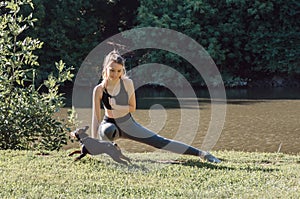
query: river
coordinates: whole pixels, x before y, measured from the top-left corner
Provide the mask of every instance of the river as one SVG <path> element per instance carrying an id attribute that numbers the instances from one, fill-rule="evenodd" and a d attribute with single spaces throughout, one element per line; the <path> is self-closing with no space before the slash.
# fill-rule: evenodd
<path id="1" fill-rule="evenodd" d="M 232 93 L 227 92 L 228 97 L 226 105 L 226 115 L 224 125 L 219 136 L 214 138 L 216 142 L 210 150 L 228 150 L 247 151 L 270 152 L 279 152 L 295 154 L 300 152 L 300 97 L 300 93 L 296 91 L 288 95 L 283 91 L 278 93 L 278 90 L 271 95 L 272 91 L 266 91 L 259 94 L 240 90 L 238 95 L 232 91 Z M 168 97 L 147 97 L 143 96 L 137 101 L 138 109 L 133 115 L 136 121 L 163 136 L 185 142 L 188 140 L 189 144 L 201 148 L 208 132 L 211 115 L 212 105 L 209 98 L 196 98 L 199 106 L 195 108 L 191 107 L 181 107 L 176 98 Z M 157 150 L 149 146 L 128 140 L 121 139 L 116 141 L 122 149 L 131 152 L 145 152 Z M 91 117 L 91 108 L 77 108 L 80 125 L 90 125 Z M 197 124 L 192 134 L 183 129 L 184 126 L 189 127 L 189 124 Z M 191 114 L 187 120 L 182 118 L 182 114 L 186 111 L 190 111 Z M 59 115 L 64 118 L 68 108 L 63 108 Z M 200 114 L 200 120 L 193 116 L 193 111 Z M 71 144 L 64 148 L 78 147 L 78 145 Z M 190 139 L 185 138 L 192 136 Z"/>

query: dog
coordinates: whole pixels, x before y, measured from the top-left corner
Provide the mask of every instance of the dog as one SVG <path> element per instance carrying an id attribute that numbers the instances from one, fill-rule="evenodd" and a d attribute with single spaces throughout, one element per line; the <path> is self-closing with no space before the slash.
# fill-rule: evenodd
<path id="1" fill-rule="evenodd" d="M 77 161 L 84 157 L 88 154 L 93 155 L 97 155 L 105 153 L 109 155 L 114 161 L 127 165 L 129 162 L 131 165 L 131 160 L 127 157 L 123 155 L 120 148 L 115 143 L 107 141 L 104 141 L 89 137 L 86 133 L 87 129 L 88 130 L 89 126 L 85 126 L 81 128 L 78 128 L 70 133 L 72 137 L 74 137 L 78 139 L 82 146 L 81 145 L 81 150 L 76 150 L 69 154 L 69 156 L 71 156 L 75 154 L 81 154 L 77 157 L 76 157 L 74 161 Z"/>

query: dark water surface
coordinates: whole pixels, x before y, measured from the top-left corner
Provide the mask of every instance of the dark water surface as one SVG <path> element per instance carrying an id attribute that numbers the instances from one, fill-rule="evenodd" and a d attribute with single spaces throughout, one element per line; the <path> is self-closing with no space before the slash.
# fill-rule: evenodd
<path id="1" fill-rule="evenodd" d="M 278 87 L 280 88 L 242 88 L 230 89 L 226 89 L 226 98 L 229 99 L 300 99 L 300 88 L 284 88 Z M 163 87 L 152 88 L 148 87 L 142 87 L 137 90 L 137 96 L 146 97 L 174 97 L 171 92 L 167 89 Z M 210 98 L 210 95 L 207 89 L 201 88 L 195 88 L 193 90 L 198 98 Z M 182 92 L 184 96 L 185 91 L 183 88 Z M 189 97 L 191 96 L 187 96 L 185 97 Z M 218 91 L 217 88 L 216 91 Z"/>

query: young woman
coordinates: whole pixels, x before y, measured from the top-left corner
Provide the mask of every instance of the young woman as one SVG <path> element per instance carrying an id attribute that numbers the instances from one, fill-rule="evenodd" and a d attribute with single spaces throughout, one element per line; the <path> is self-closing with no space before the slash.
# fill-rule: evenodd
<path id="1" fill-rule="evenodd" d="M 114 50 L 107 55 L 104 60 L 102 75 L 103 81 L 94 88 L 93 97 L 92 137 L 96 138 L 98 134 L 102 140 L 108 140 L 113 141 L 119 138 L 125 138 L 129 139 L 153 146 L 153 147 L 170 151 L 176 153 L 198 156 L 206 161 L 217 163 L 221 162 L 220 160 L 209 153 L 198 149 L 183 143 L 165 138 L 143 127 L 134 120 L 131 115 L 136 109 L 136 104 L 135 91 L 133 81 L 126 76 L 125 61 L 119 53 Z M 105 112 L 103 119 L 101 120 L 101 103 L 103 104 Z"/>

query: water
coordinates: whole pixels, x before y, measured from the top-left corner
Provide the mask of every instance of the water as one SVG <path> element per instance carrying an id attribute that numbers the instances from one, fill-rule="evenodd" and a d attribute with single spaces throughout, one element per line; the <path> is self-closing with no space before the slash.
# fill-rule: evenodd
<path id="1" fill-rule="evenodd" d="M 212 150 L 227 150 L 250 151 L 269 152 L 300 153 L 300 94 L 299 89 L 280 89 L 237 89 L 227 90 L 227 109 L 224 127 L 221 134 L 216 144 Z M 181 107 L 177 99 L 167 90 L 144 89 L 137 92 L 137 110 L 133 115 L 136 121 L 161 135 L 171 139 L 175 139 L 181 141 L 185 141 L 189 132 L 179 131 L 180 124 L 182 123 L 182 111 L 187 110 L 194 110 L 189 107 Z M 188 121 L 192 123 L 198 122 L 199 126 L 196 130 L 196 135 L 192 139 L 191 145 L 200 148 L 203 144 L 204 138 L 208 131 L 209 124 L 211 120 L 211 104 L 208 91 L 199 90 L 197 93 L 199 106 L 197 110 L 200 114 L 200 121 L 196 121 L 192 114 Z M 136 142 L 125 140 L 118 140 L 117 143 L 125 150 L 132 152 L 144 152 L 157 150 L 153 148 Z M 82 125 L 90 125 L 91 117 L 91 109 L 87 107 L 78 108 L 79 114 L 79 119 Z M 160 104 L 160 109 L 149 109 L 155 104 Z M 59 116 L 66 117 L 66 109 L 63 109 Z M 189 99 L 186 99 L 187 104 Z"/>

